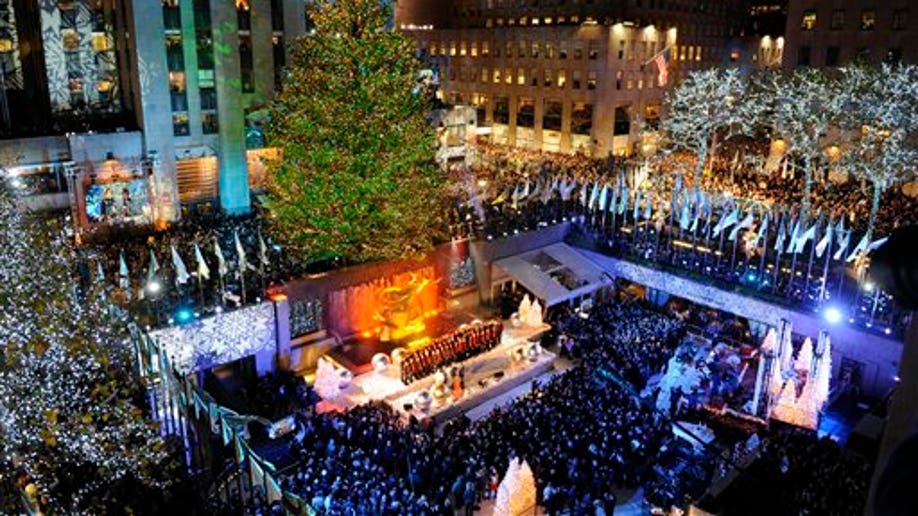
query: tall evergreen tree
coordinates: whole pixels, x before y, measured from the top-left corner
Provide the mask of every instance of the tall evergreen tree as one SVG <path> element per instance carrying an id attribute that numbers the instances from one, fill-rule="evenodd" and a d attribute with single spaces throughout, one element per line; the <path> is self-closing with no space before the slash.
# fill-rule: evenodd
<path id="1" fill-rule="evenodd" d="M 389 29 L 392 8 L 375 0 L 350 0 L 346 2 L 325 0 L 314 3 L 309 12 L 316 32 L 294 42 L 283 88 L 273 105 L 268 130 L 269 141 L 282 148 L 283 156 L 270 169 L 268 205 L 275 231 L 288 246 L 308 259 L 320 259 L 334 254 L 355 262 L 402 257 L 422 252 L 433 243 L 443 213 L 440 174 L 435 165 L 435 134 L 425 118 L 429 111 L 428 99 L 420 93 L 417 79 L 421 66 L 412 40 L 400 32 Z"/>

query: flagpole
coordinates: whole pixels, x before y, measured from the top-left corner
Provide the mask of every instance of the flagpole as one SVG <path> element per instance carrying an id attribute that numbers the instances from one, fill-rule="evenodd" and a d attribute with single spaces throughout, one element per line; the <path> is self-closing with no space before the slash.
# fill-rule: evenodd
<path id="1" fill-rule="evenodd" d="M 825 249 L 826 258 L 823 270 L 819 298 L 819 304 L 825 299 L 825 295 L 828 278 L 828 274 L 829 266 L 832 255 L 832 242 L 830 238 L 826 251 Z"/>
<path id="2" fill-rule="evenodd" d="M 810 281 L 810 277 L 812 270 L 816 245 L 817 245 L 816 237 L 819 233 L 819 228 L 822 221 L 822 217 L 820 216 L 819 220 L 816 221 L 816 230 L 814 234 L 809 257 L 807 271 L 805 280 L 804 285 L 804 296 L 808 296 L 808 286 Z"/>
<path id="3" fill-rule="evenodd" d="M 762 222 L 765 225 L 763 233 L 763 250 L 760 257 L 759 266 L 759 275 L 764 277 L 765 273 L 765 260 L 768 249 L 768 232 L 769 228 L 767 224 L 767 220 L 768 215 L 766 214 Z"/>

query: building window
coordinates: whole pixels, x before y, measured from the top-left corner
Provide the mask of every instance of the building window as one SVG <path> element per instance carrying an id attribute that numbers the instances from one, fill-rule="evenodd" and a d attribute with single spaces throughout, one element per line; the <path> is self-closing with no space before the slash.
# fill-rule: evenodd
<path id="1" fill-rule="evenodd" d="M 558 71 L 557 80 L 557 87 L 560 88 L 564 88 L 566 84 L 566 71 L 564 70 L 560 70 Z"/>
<path id="2" fill-rule="evenodd" d="M 552 43 L 550 42 L 546 42 L 545 45 L 545 57 L 548 59 L 552 59 L 555 57 L 554 52 L 554 47 Z"/>
<path id="3" fill-rule="evenodd" d="M 282 32 L 284 29 L 283 4 L 283 0 L 271 0 L 271 21 L 272 31 L 277 32 Z"/>
<path id="4" fill-rule="evenodd" d="M 172 30 L 181 30 L 181 22 L 180 11 L 178 3 L 178 0 L 163 0 L 163 10 L 164 26 L 167 31 Z"/>
<path id="5" fill-rule="evenodd" d="M 520 40 L 518 43 L 518 50 L 517 54 L 519 58 L 525 58 L 526 56 L 527 44 L 525 40 Z"/>
<path id="6" fill-rule="evenodd" d="M 862 31 L 870 31 L 874 30 L 876 21 L 876 11 L 872 9 L 864 9 L 861 14 L 861 23 L 860 27 Z"/>
<path id="7" fill-rule="evenodd" d="M 574 103 L 573 106 L 571 116 L 571 133 L 589 135 L 592 129 L 593 109 L 592 104 L 580 103 Z"/>
<path id="8" fill-rule="evenodd" d="M 616 74 L 616 90 L 621 90 L 622 88 L 623 73 L 620 69 Z"/>
<path id="9" fill-rule="evenodd" d="M 695 59 L 697 61 L 701 61 L 702 59 L 702 47 L 700 46 L 696 46 L 696 50 Z"/>
<path id="10" fill-rule="evenodd" d="M 473 41 L 472 43 L 471 41 L 470 53 L 471 57 L 477 57 L 478 55 L 478 47 L 477 42 Z"/>
<path id="11" fill-rule="evenodd" d="M 566 42 L 561 42 L 559 45 L 559 58 L 561 59 L 565 59 L 567 58 L 568 50 L 568 46 Z"/>
<path id="12" fill-rule="evenodd" d="M 572 89 L 577 90 L 581 89 L 581 81 L 582 79 L 581 72 L 575 69 L 572 73 Z"/>
<path id="13" fill-rule="evenodd" d="M 797 65 L 800 66 L 810 66 L 811 46 L 802 46 L 798 48 Z"/>
<path id="14" fill-rule="evenodd" d="M 283 76 L 286 59 L 284 37 L 282 33 L 275 33 L 272 37 L 272 53 L 274 73 L 274 87 L 275 91 L 280 92 L 283 84 Z"/>
<path id="15" fill-rule="evenodd" d="M 574 47 L 574 53 L 573 55 L 574 59 L 582 59 L 583 55 L 583 48 L 581 43 L 576 43 Z"/>
<path id="16" fill-rule="evenodd" d="M 481 69 L 481 73 L 480 78 L 481 82 L 486 83 L 488 80 L 489 72 L 487 67 Z"/>
<path id="17" fill-rule="evenodd" d="M 172 115 L 173 131 L 174 136 L 186 136 L 190 134 L 190 130 L 189 121 L 187 113 L 176 113 Z"/>
<path id="18" fill-rule="evenodd" d="M 817 18 L 815 9 L 808 9 L 803 11 L 802 21 L 801 25 L 801 29 L 805 31 L 811 31 L 815 29 L 816 23 Z"/>
<path id="19" fill-rule="evenodd" d="M 243 93 L 254 93 L 254 64 L 251 35 L 239 35 L 239 51 L 240 67 L 241 89 Z"/>
<path id="20" fill-rule="evenodd" d="M 205 134 L 215 134 L 219 131 L 218 118 L 216 113 L 210 112 L 212 113 L 202 113 L 201 117 L 202 127 L 202 132 Z"/>
<path id="21" fill-rule="evenodd" d="M 244 31 L 248 32 L 251 31 L 251 12 L 249 6 L 246 2 L 237 2 L 237 26 L 239 31 Z"/>
<path id="22" fill-rule="evenodd" d="M 845 9 L 833 9 L 830 25 L 831 30 L 840 30 L 844 29 L 845 17 Z"/>
<path id="23" fill-rule="evenodd" d="M 481 53 L 482 57 L 488 57 L 489 55 L 489 42 L 487 41 L 483 41 L 481 45 Z"/>
<path id="24" fill-rule="evenodd" d="M 594 60 L 598 58 L 598 49 L 595 43 L 591 42 L 589 45 L 589 59 Z"/>
<path id="25" fill-rule="evenodd" d="M 587 90 L 595 90 L 597 85 L 597 75 L 595 71 L 588 72 L 587 85 Z"/>
<path id="26" fill-rule="evenodd" d="M 534 110 L 534 101 L 532 98 L 524 97 L 519 97 L 518 101 L 517 122 L 517 126 L 530 128 L 534 127 L 534 121 L 535 117 Z"/>
<path id="27" fill-rule="evenodd" d="M 460 48 L 459 53 L 460 51 L 460 56 L 466 56 L 467 54 L 467 42 L 465 41 L 461 41 L 460 44 Z"/>
<path id="28" fill-rule="evenodd" d="M 504 76 L 505 83 L 509 85 L 513 83 L 513 78 L 512 69 L 508 68 L 506 68 L 504 74 L 505 72 L 505 78 Z"/>
<path id="29" fill-rule="evenodd" d="M 526 84 L 526 80 L 525 71 L 523 68 L 518 68 L 517 73 L 518 71 L 517 78 L 517 84 L 522 86 Z"/>
<path id="30" fill-rule="evenodd" d="M 908 9 L 902 8 L 893 10 L 892 24 L 891 26 L 893 30 L 905 30 L 906 28 L 908 13 Z"/>
<path id="31" fill-rule="evenodd" d="M 533 58 L 538 58 L 539 54 L 539 47 L 540 47 L 539 43 L 534 41 L 531 46 L 531 52 L 530 57 Z"/>
<path id="32" fill-rule="evenodd" d="M 839 62 L 840 48 L 836 46 L 830 46 L 826 48 L 825 65 L 831 67 L 837 66 Z"/>
<path id="33" fill-rule="evenodd" d="M 494 101 L 493 120 L 495 124 L 509 124 L 509 97 L 495 97 Z"/>
<path id="34" fill-rule="evenodd" d="M 626 135 L 630 134 L 630 118 L 626 108 L 622 107 L 616 107 L 614 116 L 613 135 L 615 136 Z"/>
<path id="35" fill-rule="evenodd" d="M 542 127 L 544 130 L 561 131 L 562 127 L 562 116 L 563 106 L 561 101 L 545 100 L 543 106 Z"/>
<path id="36" fill-rule="evenodd" d="M 544 71 L 544 75 L 543 86 L 546 87 L 551 87 L 552 85 L 552 73 L 550 69 L 545 69 Z"/>
<path id="37" fill-rule="evenodd" d="M 530 72 L 530 85 L 534 87 L 539 85 L 538 84 L 539 78 L 538 79 L 538 74 L 536 69 L 531 69 Z"/>
<path id="38" fill-rule="evenodd" d="M 499 68 L 495 68 L 493 71 L 492 82 L 496 84 L 500 83 L 501 79 L 501 72 Z"/>

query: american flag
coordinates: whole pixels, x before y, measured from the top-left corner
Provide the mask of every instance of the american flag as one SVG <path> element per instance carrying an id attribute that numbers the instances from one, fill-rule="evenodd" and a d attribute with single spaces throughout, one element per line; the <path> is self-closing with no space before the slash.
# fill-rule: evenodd
<path id="1" fill-rule="evenodd" d="M 666 85 L 668 81 L 668 67 L 671 49 L 667 48 L 657 54 L 653 59 L 653 61 L 656 65 L 658 69 L 658 85 L 662 87 Z"/>

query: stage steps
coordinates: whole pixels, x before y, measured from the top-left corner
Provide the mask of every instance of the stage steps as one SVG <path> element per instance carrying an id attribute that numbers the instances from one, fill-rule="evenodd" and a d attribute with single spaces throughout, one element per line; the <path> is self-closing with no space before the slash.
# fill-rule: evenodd
<path id="1" fill-rule="evenodd" d="M 339 344 L 337 337 L 323 329 L 305 335 L 292 340 L 290 344 L 290 360 L 289 369 L 297 375 L 304 376 L 315 371 L 318 358 L 326 354 Z"/>

